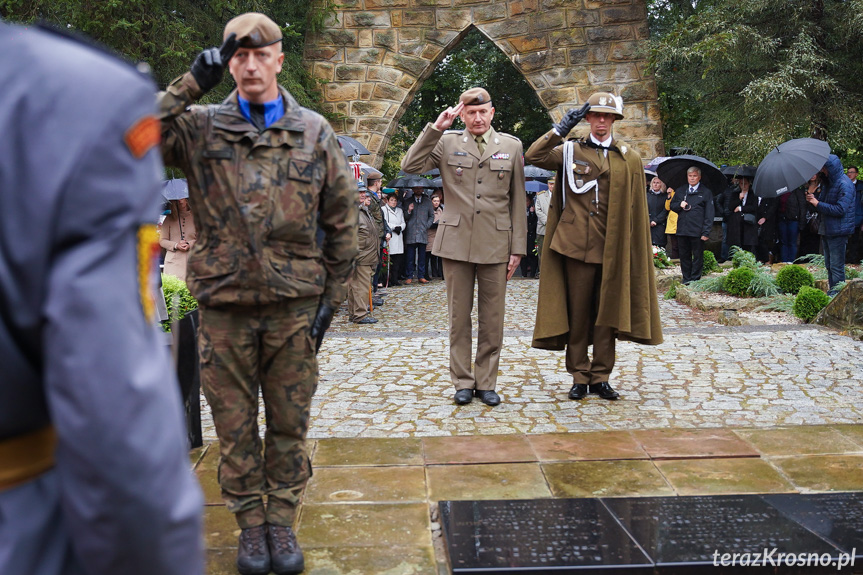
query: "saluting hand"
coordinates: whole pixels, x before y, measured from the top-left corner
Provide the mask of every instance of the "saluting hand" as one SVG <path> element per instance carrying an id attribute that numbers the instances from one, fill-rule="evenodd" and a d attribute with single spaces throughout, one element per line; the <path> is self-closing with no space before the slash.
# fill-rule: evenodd
<path id="1" fill-rule="evenodd" d="M 441 131 L 448 129 L 460 114 L 464 107 L 463 103 L 459 102 L 458 106 L 453 107 L 449 107 L 441 113 L 433 125 L 434 128 Z"/>
<path id="2" fill-rule="evenodd" d="M 239 46 L 235 33 L 231 33 L 219 48 L 208 48 L 201 52 L 196 58 L 191 67 L 191 72 L 201 89 L 206 93 L 221 82 L 225 68 Z"/>

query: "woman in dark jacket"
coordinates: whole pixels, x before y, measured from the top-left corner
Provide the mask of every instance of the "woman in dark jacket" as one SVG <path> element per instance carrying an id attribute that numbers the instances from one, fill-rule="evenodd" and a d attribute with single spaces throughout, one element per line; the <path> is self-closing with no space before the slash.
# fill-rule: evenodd
<path id="1" fill-rule="evenodd" d="M 751 179 L 747 177 L 739 177 L 740 193 L 732 194 L 725 205 L 728 234 L 728 246 L 737 246 L 754 254 L 758 243 L 758 227 L 757 223 L 758 199 L 751 188 Z"/>
<path id="2" fill-rule="evenodd" d="M 841 163 L 836 155 L 830 154 L 822 170 L 827 176 L 820 197 L 816 198 L 810 191 L 814 187 L 811 182 L 807 194 L 807 202 L 814 206 L 821 220 L 819 231 L 822 241 L 822 252 L 828 274 L 829 295 L 835 295 L 835 285 L 845 281 L 845 257 L 848 238 L 854 230 L 856 190 L 845 173 Z"/>
<path id="3" fill-rule="evenodd" d="M 652 245 L 665 248 L 666 242 L 666 234 L 665 234 L 668 211 L 666 208 L 666 186 L 657 176 L 651 180 L 650 187 L 647 192 L 647 201 L 650 221 Z"/>
<path id="4" fill-rule="evenodd" d="M 802 188 L 798 188 L 789 193 L 778 196 L 778 225 L 780 249 L 779 258 L 781 262 L 789 263 L 794 261 L 797 251 L 798 232 L 806 222 L 806 208 L 805 195 Z"/>

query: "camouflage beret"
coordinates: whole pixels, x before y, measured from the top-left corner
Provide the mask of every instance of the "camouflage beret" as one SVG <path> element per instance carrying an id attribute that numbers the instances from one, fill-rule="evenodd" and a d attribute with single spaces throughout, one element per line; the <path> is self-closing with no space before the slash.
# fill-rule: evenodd
<path id="1" fill-rule="evenodd" d="M 488 92 L 484 88 L 476 87 L 468 90 L 461 94 L 459 98 L 459 102 L 464 104 L 465 106 L 486 104 L 491 102 L 491 98 Z"/>
<path id="2" fill-rule="evenodd" d="M 241 48 L 258 48 L 274 44 L 282 40 L 282 32 L 278 25 L 266 15 L 260 13 L 250 12 L 238 16 L 229 21 L 224 29 L 223 40 L 227 38 L 231 33 L 235 33 Z"/>
<path id="3" fill-rule="evenodd" d="M 597 92 L 589 97 L 588 102 L 590 105 L 590 112 L 603 113 L 607 113 L 615 115 L 622 120 L 623 116 L 623 101 L 621 97 L 605 92 Z"/>

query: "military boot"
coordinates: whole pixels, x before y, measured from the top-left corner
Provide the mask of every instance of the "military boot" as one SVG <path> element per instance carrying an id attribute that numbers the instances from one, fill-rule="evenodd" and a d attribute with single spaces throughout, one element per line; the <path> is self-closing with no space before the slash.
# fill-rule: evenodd
<path id="1" fill-rule="evenodd" d="M 254 527 L 242 529 L 239 538 L 237 558 L 237 569 L 241 575 L 269 575 L 271 567 L 271 560 L 267 540 L 267 525 L 262 525 Z"/>
<path id="2" fill-rule="evenodd" d="M 269 525 L 268 528 L 270 554 L 272 559 L 272 570 L 277 575 L 293 575 L 301 573 L 304 569 L 304 558 L 295 535 L 291 527 L 287 527 L 275 525 Z"/>

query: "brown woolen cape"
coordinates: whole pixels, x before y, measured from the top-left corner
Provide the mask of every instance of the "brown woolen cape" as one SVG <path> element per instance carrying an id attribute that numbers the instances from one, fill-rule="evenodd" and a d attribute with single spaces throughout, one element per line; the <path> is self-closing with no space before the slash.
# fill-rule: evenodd
<path id="1" fill-rule="evenodd" d="M 626 155 L 609 150 L 610 173 L 607 228 L 602 267 L 601 295 L 596 324 L 615 328 L 618 339 L 649 345 L 659 345 L 663 340 L 659 312 L 646 195 L 645 176 L 639 155 L 630 147 L 616 140 L 614 144 L 620 149 L 627 148 Z M 567 286 L 563 256 L 549 248 L 562 213 L 562 170 L 558 169 L 553 197 L 549 212 L 541 259 L 541 272 L 537 310 L 532 347 L 541 349 L 564 350 L 570 329 L 566 294 Z M 590 325 L 571 328 L 592 330 Z"/>

